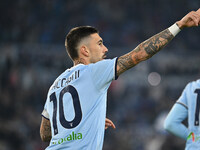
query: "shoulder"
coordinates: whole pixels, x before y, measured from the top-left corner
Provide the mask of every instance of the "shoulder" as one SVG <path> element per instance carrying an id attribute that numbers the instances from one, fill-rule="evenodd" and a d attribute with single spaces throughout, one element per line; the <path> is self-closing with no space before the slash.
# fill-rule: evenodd
<path id="1" fill-rule="evenodd" d="M 200 88 L 200 79 L 194 81 L 192 81 L 187 84 L 187 86 L 191 88 L 191 87 Z"/>
<path id="2" fill-rule="evenodd" d="M 200 89 L 200 80 L 195 80 L 197 81 L 192 81 L 188 83 L 185 87 L 184 92 L 188 93 L 192 92 L 193 93 L 196 89 Z"/>
<path id="3" fill-rule="evenodd" d="M 200 87 L 200 79 L 199 79 L 195 81 L 194 81 L 196 85 Z"/>
<path id="4" fill-rule="evenodd" d="M 110 59 L 104 59 L 95 63 L 92 63 L 88 65 L 90 67 L 88 68 L 95 67 L 109 67 L 111 65 L 115 65 L 117 60 L 117 56 L 116 58 Z"/>

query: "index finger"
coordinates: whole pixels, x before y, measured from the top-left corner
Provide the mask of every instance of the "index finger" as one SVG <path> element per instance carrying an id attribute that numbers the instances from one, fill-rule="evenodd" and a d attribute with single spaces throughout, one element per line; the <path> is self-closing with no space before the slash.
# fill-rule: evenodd
<path id="1" fill-rule="evenodd" d="M 116 128 L 114 124 L 110 119 L 106 118 L 106 123 L 108 123 L 112 126 L 111 127 L 115 129 Z"/>

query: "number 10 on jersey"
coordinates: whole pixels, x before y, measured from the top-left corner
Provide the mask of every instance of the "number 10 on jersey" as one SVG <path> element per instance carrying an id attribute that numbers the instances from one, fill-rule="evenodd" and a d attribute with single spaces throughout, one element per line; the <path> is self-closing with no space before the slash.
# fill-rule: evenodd
<path id="1" fill-rule="evenodd" d="M 59 120 L 61 124 L 63 127 L 68 129 L 75 128 L 80 122 L 82 118 L 82 112 L 80 104 L 79 96 L 77 91 L 73 86 L 69 85 L 68 86 L 62 89 L 59 95 Z M 70 100 L 68 99 L 63 99 L 64 94 L 67 94 L 65 93 L 69 93 L 71 94 L 74 108 L 75 116 L 73 120 L 72 121 L 68 121 L 65 119 L 63 105 L 63 101 L 66 100 Z M 53 104 L 53 118 L 52 116 L 53 125 L 54 135 L 58 134 L 57 121 L 57 114 L 58 108 L 56 94 L 55 92 L 50 95 L 50 103 L 52 100 Z"/>

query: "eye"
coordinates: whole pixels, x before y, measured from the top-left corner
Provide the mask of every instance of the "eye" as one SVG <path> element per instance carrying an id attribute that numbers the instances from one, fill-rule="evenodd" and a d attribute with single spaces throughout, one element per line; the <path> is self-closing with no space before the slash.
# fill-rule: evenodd
<path id="1" fill-rule="evenodd" d="M 103 43 L 101 42 L 99 43 L 100 47 Z"/>

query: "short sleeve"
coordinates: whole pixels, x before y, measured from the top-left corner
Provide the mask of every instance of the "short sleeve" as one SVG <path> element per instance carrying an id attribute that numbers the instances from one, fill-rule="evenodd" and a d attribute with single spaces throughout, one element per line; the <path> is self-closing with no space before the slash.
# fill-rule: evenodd
<path id="1" fill-rule="evenodd" d="M 181 95 L 177 101 L 177 103 L 181 104 L 182 105 L 187 108 L 188 108 L 187 97 L 187 92 L 189 89 L 189 83 L 184 89 Z"/>
<path id="2" fill-rule="evenodd" d="M 117 58 L 113 58 L 115 59 L 106 59 L 93 64 L 89 65 L 89 68 L 91 72 L 91 78 L 92 78 L 94 83 L 98 90 L 99 89 L 104 89 L 108 88 L 112 80 L 117 79 L 117 75 L 116 71 L 117 67 Z"/>
<path id="3" fill-rule="evenodd" d="M 47 111 L 47 100 L 44 106 L 44 108 L 41 115 L 45 118 L 49 120 L 49 115 Z"/>

